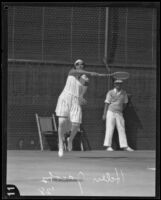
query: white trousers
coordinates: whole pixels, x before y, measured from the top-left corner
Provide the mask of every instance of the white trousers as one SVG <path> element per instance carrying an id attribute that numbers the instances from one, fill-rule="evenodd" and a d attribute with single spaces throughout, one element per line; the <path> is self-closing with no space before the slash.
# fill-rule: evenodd
<path id="1" fill-rule="evenodd" d="M 107 111 L 106 120 L 106 132 L 104 142 L 104 146 L 112 146 L 112 141 L 115 125 L 117 128 L 119 139 L 119 143 L 121 148 L 127 147 L 128 146 L 127 141 L 125 129 L 125 123 L 124 118 L 122 113 L 115 113 L 111 111 Z"/>

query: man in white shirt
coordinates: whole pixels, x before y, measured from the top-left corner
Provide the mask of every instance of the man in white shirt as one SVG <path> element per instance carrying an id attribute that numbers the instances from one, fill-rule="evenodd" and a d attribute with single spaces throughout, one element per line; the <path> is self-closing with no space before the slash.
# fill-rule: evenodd
<path id="1" fill-rule="evenodd" d="M 127 102 L 128 104 L 128 99 L 126 91 L 121 88 L 121 86 L 123 82 L 122 80 L 115 80 L 114 83 L 114 89 L 111 90 L 107 93 L 105 101 L 104 111 L 103 116 L 103 120 L 107 119 L 106 120 L 106 131 L 104 143 L 104 146 L 107 146 L 107 150 L 109 151 L 113 151 L 112 144 L 112 140 L 115 126 L 117 127 L 119 138 L 120 147 L 127 151 L 134 151 L 128 145 L 126 136 L 125 127 L 125 123 L 123 115 L 123 111 L 126 106 Z"/>

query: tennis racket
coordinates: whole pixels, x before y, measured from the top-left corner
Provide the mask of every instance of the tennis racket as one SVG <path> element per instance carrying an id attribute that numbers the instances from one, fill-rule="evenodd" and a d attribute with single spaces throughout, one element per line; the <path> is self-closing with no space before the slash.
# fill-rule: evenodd
<path id="1" fill-rule="evenodd" d="M 128 79 L 130 75 L 128 72 L 113 72 L 115 73 L 107 74 L 105 75 L 110 76 L 111 76 L 115 79 L 124 80 Z"/>
<path id="2" fill-rule="evenodd" d="M 99 76 L 108 77 L 113 77 L 115 79 L 124 80 L 128 79 L 130 75 L 129 74 L 128 72 L 116 72 L 107 74 L 102 74 Z"/>

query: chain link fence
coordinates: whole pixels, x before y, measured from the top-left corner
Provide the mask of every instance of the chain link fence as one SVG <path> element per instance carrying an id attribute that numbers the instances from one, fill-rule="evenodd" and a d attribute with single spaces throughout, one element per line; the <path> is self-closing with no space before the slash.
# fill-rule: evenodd
<path id="1" fill-rule="evenodd" d="M 103 62 L 105 46 L 107 46 L 107 59 L 111 72 L 118 71 L 128 71 L 130 74 L 130 78 L 125 84 L 125 88 L 127 92 L 132 94 L 132 101 L 133 105 L 127 115 L 129 120 L 128 131 L 134 148 L 143 149 L 141 148 L 151 149 L 155 148 L 156 117 L 156 33 L 157 29 L 156 24 L 156 10 L 148 8 L 124 8 L 117 7 L 108 9 L 108 23 L 106 17 L 106 8 L 101 7 L 21 7 L 9 7 L 8 14 L 8 56 L 9 60 L 8 65 L 8 149 L 17 148 L 17 143 L 23 144 L 22 139 L 28 142 L 26 148 L 34 147 L 39 148 L 35 118 L 35 112 L 44 115 L 51 115 L 54 111 L 56 102 L 59 94 L 64 86 L 67 74 L 73 62 L 78 58 L 84 59 L 87 64 L 87 69 L 104 73 L 108 73 Z M 104 125 L 101 119 L 101 114 L 103 110 L 104 99 L 108 89 L 112 87 L 107 80 L 96 80 L 92 79 L 90 84 L 87 97 L 89 103 L 87 108 L 85 108 L 84 121 L 85 127 L 89 136 L 92 149 L 101 149 L 103 145 L 104 133 Z M 105 44 L 105 29 L 108 28 L 108 37 L 107 44 Z M 28 145 L 31 143 L 36 145 Z"/>

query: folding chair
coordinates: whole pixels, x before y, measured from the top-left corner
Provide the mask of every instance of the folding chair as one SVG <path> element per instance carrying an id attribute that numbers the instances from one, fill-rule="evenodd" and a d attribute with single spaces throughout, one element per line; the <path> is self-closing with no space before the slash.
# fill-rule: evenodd
<path id="1" fill-rule="evenodd" d="M 38 131 L 40 144 L 41 151 L 45 150 L 45 149 L 47 145 L 50 150 L 57 150 L 58 148 L 58 140 L 57 127 L 54 113 L 52 116 L 53 117 L 40 117 L 36 112 L 36 119 Z"/>
<path id="2" fill-rule="evenodd" d="M 88 138 L 88 136 L 82 124 L 80 127 L 80 131 L 79 131 L 81 139 L 81 149 L 82 151 L 91 150 L 91 148 Z"/>

